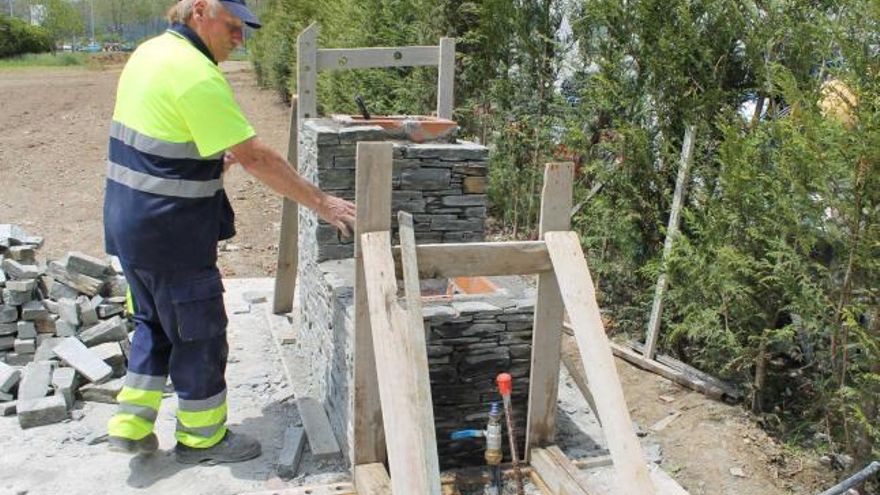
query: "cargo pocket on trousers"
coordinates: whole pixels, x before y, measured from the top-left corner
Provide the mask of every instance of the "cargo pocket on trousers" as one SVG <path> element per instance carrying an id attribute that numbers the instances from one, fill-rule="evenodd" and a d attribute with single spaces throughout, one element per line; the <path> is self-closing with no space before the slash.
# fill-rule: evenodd
<path id="1" fill-rule="evenodd" d="M 224 334 L 228 321 L 223 300 L 224 289 L 219 272 L 215 272 L 206 277 L 199 277 L 170 287 L 170 296 L 176 313 L 178 334 L 183 342 L 188 342 L 213 338 Z"/>

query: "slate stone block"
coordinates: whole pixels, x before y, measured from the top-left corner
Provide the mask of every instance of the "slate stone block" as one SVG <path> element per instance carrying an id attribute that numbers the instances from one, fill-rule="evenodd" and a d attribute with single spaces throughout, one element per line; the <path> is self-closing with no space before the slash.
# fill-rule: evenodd
<path id="1" fill-rule="evenodd" d="M 2 297 L 4 304 L 14 306 L 19 306 L 33 299 L 33 291 L 21 291 L 8 288 L 4 288 L 2 291 Z"/>
<path id="2" fill-rule="evenodd" d="M 40 301 L 33 300 L 23 304 L 21 310 L 21 319 L 31 321 L 48 317 L 49 313 L 44 304 Z"/>
<path id="3" fill-rule="evenodd" d="M 78 326 L 81 324 L 80 315 L 80 308 L 76 301 L 76 300 L 64 298 L 58 301 L 58 314 L 61 320 L 66 322 L 74 326 Z"/>
<path id="4" fill-rule="evenodd" d="M 126 358 L 118 342 L 108 342 L 91 348 L 92 351 L 112 369 L 114 378 L 123 377 L 126 373 Z"/>
<path id="5" fill-rule="evenodd" d="M 23 280 L 34 279 L 38 277 L 42 274 L 41 270 L 35 265 L 26 265 L 12 259 L 7 258 L 2 261 L 2 269 L 9 278 L 15 280 Z"/>
<path id="6" fill-rule="evenodd" d="M 21 427 L 24 429 L 41 426 L 60 422 L 68 419 L 67 404 L 62 396 L 51 396 L 37 399 L 19 400 L 17 404 L 17 416 Z"/>
<path id="7" fill-rule="evenodd" d="M 107 274 L 111 273 L 112 269 L 109 262 L 85 254 L 80 252 L 71 252 L 68 256 L 66 268 L 70 271 L 96 278 L 102 278 Z"/>
<path id="8" fill-rule="evenodd" d="M 9 289 L 22 292 L 33 292 L 36 287 L 36 280 L 32 279 L 27 280 L 10 280 L 6 282 L 6 288 Z"/>
<path id="9" fill-rule="evenodd" d="M 5 323 L 9 323 L 16 322 L 18 318 L 18 310 L 15 306 L 9 305 L 0 305 L 0 324 Z"/>
<path id="10" fill-rule="evenodd" d="M 17 335 L 19 339 L 35 339 L 37 335 L 36 328 L 33 322 L 29 321 L 18 321 L 17 324 Z"/>
<path id="11" fill-rule="evenodd" d="M 52 374 L 52 365 L 48 362 L 43 361 L 41 362 L 32 362 L 26 365 L 22 372 L 21 380 L 19 384 L 18 395 L 19 400 L 42 398 L 48 393 Z"/>
<path id="12" fill-rule="evenodd" d="M 91 347 L 107 342 L 117 342 L 126 338 L 128 334 L 126 322 L 118 316 L 113 316 L 111 319 L 103 321 L 81 332 L 78 337 L 86 346 Z"/>
<path id="13" fill-rule="evenodd" d="M 89 349 L 80 341 L 73 337 L 69 337 L 54 347 L 53 352 L 63 361 L 76 370 L 92 383 L 99 383 L 105 381 L 110 378 L 113 373 L 112 368 L 103 361 L 98 354 Z"/>
<path id="14" fill-rule="evenodd" d="M 80 296 L 77 300 L 77 304 L 80 315 L 81 324 L 86 327 L 88 327 L 98 323 L 99 319 L 96 308 L 92 306 L 90 299 L 84 296 Z"/>
<path id="15" fill-rule="evenodd" d="M 72 407 L 75 401 L 74 394 L 75 393 L 77 381 L 75 368 L 65 367 L 59 367 L 54 370 L 51 382 L 56 395 L 61 395 L 65 400 L 68 410 Z"/>
<path id="16" fill-rule="evenodd" d="M 79 293 L 76 289 L 72 288 L 57 280 L 56 280 L 51 283 L 49 290 L 49 297 L 54 300 L 58 301 L 64 299 L 71 299 L 75 300 L 79 295 Z"/>
<path id="17" fill-rule="evenodd" d="M 8 365 L 8 364 L 0 362 L 0 392 L 9 393 L 14 386 L 18 384 L 21 377 L 21 373 L 19 369 Z"/>

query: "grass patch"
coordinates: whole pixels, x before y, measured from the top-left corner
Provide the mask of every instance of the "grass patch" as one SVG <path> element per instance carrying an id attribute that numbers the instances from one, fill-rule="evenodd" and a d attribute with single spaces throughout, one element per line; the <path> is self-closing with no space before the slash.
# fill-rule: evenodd
<path id="1" fill-rule="evenodd" d="M 59 52 L 57 53 L 27 54 L 19 56 L 0 59 L 0 69 L 7 68 L 36 67 L 61 67 L 84 66 L 89 64 L 89 61 L 93 54 L 85 53 Z"/>

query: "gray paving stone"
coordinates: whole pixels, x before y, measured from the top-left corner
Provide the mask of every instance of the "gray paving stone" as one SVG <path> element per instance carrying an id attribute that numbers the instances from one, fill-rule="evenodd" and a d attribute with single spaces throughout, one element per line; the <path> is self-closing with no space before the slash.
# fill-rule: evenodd
<path id="1" fill-rule="evenodd" d="M 74 326 L 78 326 L 81 324 L 80 313 L 80 308 L 75 299 L 63 298 L 58 301 L 58 314 L 61 320 L 66 322 Z"/>
<path id="2" fill-rule="evenodd" d="M 117 378 L 101 384 L 90 384 L 82 386 L 78 390 L 78 394 L 81 399 L 85 401 L 113 404 L 117 403 L 116 398 L 120 392 L 124 384 L 124 378 Z"/>
<path id="3" fill-rule="evenodd" d="M 0 362 L 0 392 L 9 393 L 14 386 L 18 384 L 21 377 L 21 373 L 19 369 L 2 362 Z"/>
<path id="4" fill-rule="evenodd" d="M 14 342 L 15 338 L 14 334 L 10 335 L 0 336 L 0 351 L 6 351 L 14 349 Z M 6 356 L 7 361 L 8 363 L 8 356 Z"/>
<path id="5" fill-rule="evenodd" d="M 26 245 L 20 245 L 18 246 L 11 246 L 7 251 L 10 258 L 23 264 L 36 265 L 35 250 L 32 246 Z"/>
<path id="6" fill-rule="evenodd" d="M 68 256 L 66 268 L 70 271 L 96 278 L 102 278 L 112 272 L 111 264 L 107 261 L 96 258 L 80 252 L 71 252 Z"/>
<path id="7" fill-rule="evenodd" d="M 77 371 L 92 383 L 99 383 L 105 381 L 111 377 L 113 373 L 113 369 L 102 360 L 98 354 L 89 349 L 80 341 L 73 337 L 69 337 L 54 347 L 53 352 L 64 362 Z"/>
<path id="8" fill-rule="evenodd" d="M 20 355 L 30 354 L 33 355 L 36 350 L 36 338 L 32 339 L 16 339 L 14 342 L 14 351 Z"/>
<path id="9" fill-rule="evenodd" d="M 305 442 L 305 432 L 304 428 L 295 426 L 289 426 L 285 432 L 282 447 L 276 466 L 276 471 L 279 476 L 284 479 L 290 479 L 296 476 L 301 459 Z"/>
<path id="10" fill-rule="evenodd" d="M 56 360 L 57 357 L 52 350 L 65 339 L 58 337 L 51 337 L 46 339 L 41 343 L 40 343 L 34 356 L 34 361 L 49 361 Z"/>
<path id="11" fill-rule="evenodd" d="M 17 335 L 19 339 L 35 339 L 37 334 L 35 324 L 31 321 L 17 321 Z"/>
<path id="12" fill-rule="evenodd" d="M 48 312 L 46 317 L 34 320 L 34 324 L 35 324 L 38 334 L 54 334 L 56 331 L 56 327 L 55 323 L 59 317 L 54 314 L 48 314 Z"/>
<path id="13" fill-rule="evenodd" d="M 15 280 L 21 280 L 34 279 L 40 276 L 42 273 L 38 266 L 34 265 L 26 265 L 12 259 L 7 258 L 2 261 L 2 268 L 8 278 Z"/>
<path id="14" fill-rule="evenodd" d="M 2 291 L 2 298 L 5 305 L 19 306 L 33 299 L 33 291 L 21 291 L 8 288 L 4 288 Z"/>
<path id="15" fill-rule="evenodd" d="M 16 414 L 17 410 L 17 401 L 6 402 L 0 403 L 0 416 L 11 416 Z"/>
<path id="16" fill-rule="evenodd" d="M 111 316 L 118 315 L 124 313 L 125 309 L 124 305 L 116 304 L 102 304 L 97 307 L 97 311 L 99 318 L 104 319 L 110 318 Z"/>
<path id="17" fill-rule="evenodd" d="M 18 329 L 17 325 L 18 321 L 14 321 L 10 323 L 0 323 L 0 336 L 13 336 L 17 334 Z"/>
<path id="18" fill-rule="evenodd" d="M 69 417 L 65 400 L 62 396 L 51 396 L 42 398 L 25 400 L 19 399 L 17 406 L 17 416 L 21 427 L 24 429 L 41 426 L 60 422 L 65 420 Z"/>
<path id="19" fill-rule="evenodd" d="M 91 347 L 107 342 L 117 342 L 126 338 L 128 334 L 126 322 L 118 316 L 113 316 L 111 319 L 103 321 L 81 332 L 78 337 L 86 346 Z"/>
<path id="20" fill-rule="evenodd" d="M 9 305 L 0 305 L 0 323 L 9 323 L 17 321 L 18 317 L 18 310 L 15 306 Z"/>
<path id="21" fill-rule="evenodd" d="M 22 305 L 21 312 L 21 319 L 31 321 L 47 317 L 49 312 L 41 301 L 33 300 Z"/>
<path id="22" fill-rule="evenodd" d="M 31 353 L 21 354 L 14 352 L 10 352 L 5 355 L 5 360 L 7 364 L 15 366 L 25 366 L 29 364 L 33 361 L 34 354 Z M 2 341 L 1 337 L 0 341 Z"/>
<path id="23" fill-rule="evenodd" d="M 75 289 L 79 292 L 91 296 L 100 293 L 106 283 L 102 280 L 69 270 L 59 262 L 51 261 L 47 268 L 46 274 L 52 277 L 55 281 L 63 283 Z"/>
<path id="24" fill-rule="evenodd" d="M 48 393 L 52 374 L 52 365 L 48 362 L 43 361 L 41 362 L 31 362 L 23 369 L 18 391 L 18 400 L 42 398 Z"/>
<path id="25" fill-rule="evenodd" d="M 64 397 L 68 410 L 73 406 L 75 399 L 74 395 L 77 383 L 76 372 L 75 368 L 65 367 L 57 367 L 53 373 L 51 383 L 55 390 L 55 394 Z"/>
<path id="26" fill-rule="evenodd" d="M 6 288 L 17 291 L 24 292 L 32 292 L 36 287 L 36 280 L 31 279 L 29 280 L 10 280 L 6 282 Z"/>
<path id="27" fill-rule="evenodd" d="M 55 322 L 56 330 L 55 335 L 58 337 L 68 337 L 75 336 L 78 326 L 69 323 L 60 319 Z"/>
<path id="28" fill-rule="evenodd" d="M 100 321 L 97 312 L 96 308 L 92 306 L 90 299 L 84 296 L 80 296 L 77 300 L 77 305 L 79 309 L 81 324 L 86 327 L 88 327 L 96 324 Z"/>
<path id="29" fill-rule="evenodd" d="M 126 375 L 126 359 L 119 342 L 108 342 L 91 348 L 91 350 L 113 370 L 113 377 L 116 378 Z"/>
<path id="30" fill-rule="evenodd" d="M 57 280 L 56 280 L 51 283 L 49 290 L 49 297 L 54 300 L 58 301 L 62 299 L 76 299 L 80 293 L 76 289 L 72 288 Z"/>

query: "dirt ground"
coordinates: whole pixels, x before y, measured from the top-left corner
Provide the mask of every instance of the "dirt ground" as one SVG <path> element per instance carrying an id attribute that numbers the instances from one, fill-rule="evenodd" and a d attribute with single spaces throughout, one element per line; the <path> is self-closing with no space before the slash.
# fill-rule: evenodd
<path id="1" fill-rule="evenodd" d="M 108 131 L 119 67 L 102 70 L 74 69 L 21 69 L 0 71 L 0 223 L 18 223 L 30 233 L 46 238 L 40 254 L 54 260 L 73 250 L 99 256 L 103 251 L 101 207 Z M 633 418 L 662 448 L 662 467 L 694 495 L 757 495 L 814 494 L 831 485 L 834 474 L 817 464 L 815 456 L 792 452 L 764 434 L 740 406 L 723 405 L 681 388 L 661 378 L 617 362 Z M 280 219 L 280 199 L 237 167 L 226 176 L 226 188 L 237 214 L 238 235 L 221 250 L 220 266 L 225 277 L 273 277 Z M 289 113 L 272 92 L 259 90 L 247 63 L 232 63 L 223 65 L 241 105 L 262 139 L 286 154 Z M 649 431 L 652 425 L 677 410 L 682 415 L 660 431 Z"/>

